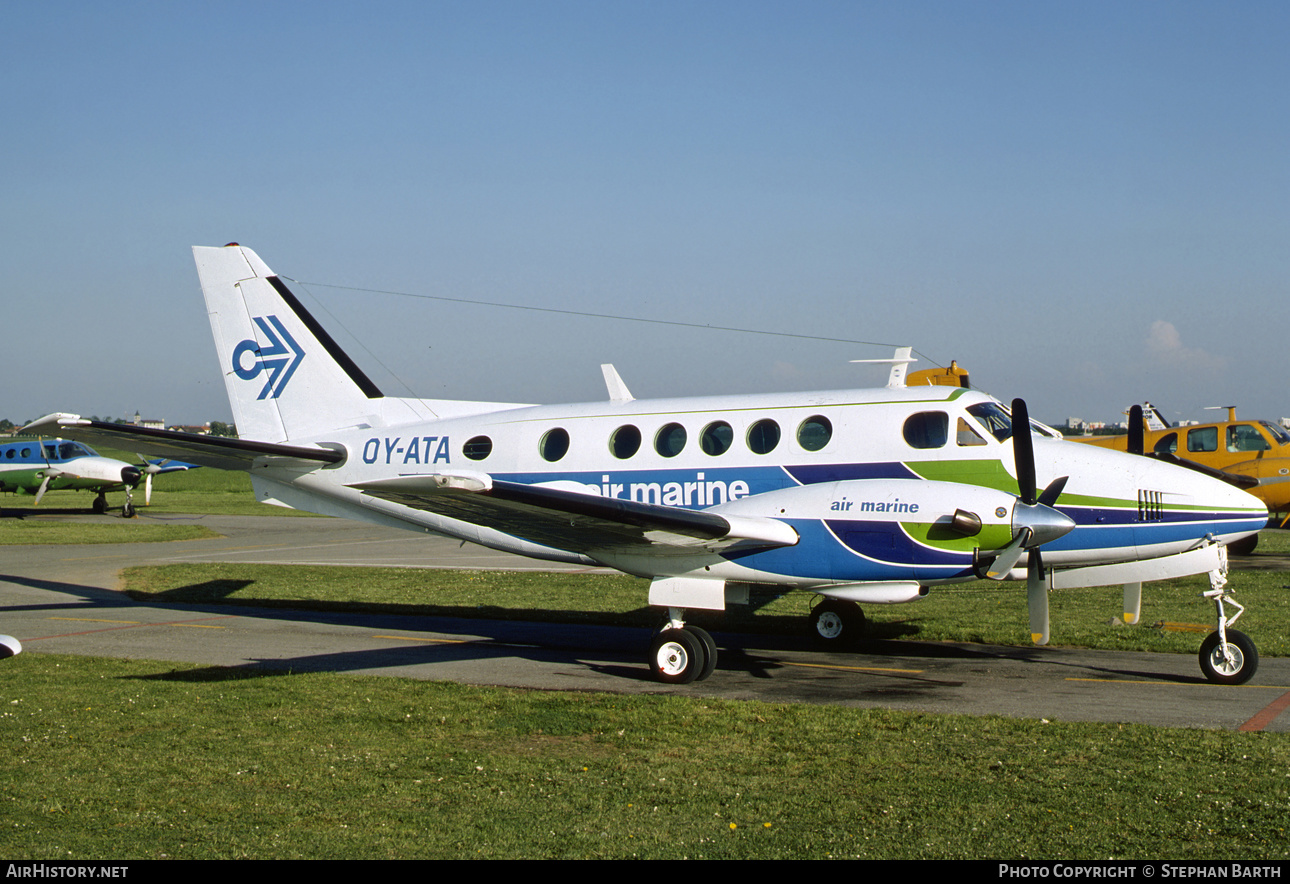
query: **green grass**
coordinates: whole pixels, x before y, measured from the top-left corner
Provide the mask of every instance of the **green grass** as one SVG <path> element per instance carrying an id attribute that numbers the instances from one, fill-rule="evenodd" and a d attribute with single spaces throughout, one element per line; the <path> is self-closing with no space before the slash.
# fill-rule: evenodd
<path id="1" fill-rule="evenodd" d="M 123 586 L 134 599 L 182 603 L 226 603 L 326 610 L 657 626 L 661 614 L 647 605 L 648 582 L 622 575 L 265 565 L 186 564 L 129 568 L 123 572 Z M 1213 605 L 1199 595 L 1209 584 L 1204 577 L 1149 583 L 1144 589 L 1142 625 L 1130 628 L 1119 621 L 1123 601 L 1119 587 L 1054 591 L 1050 602 L 1053 645 L 1195 654 L 1203 635 L 1176 629 L 1172 624 L 1192 624 L 1205 634 L 1214 628 Z M 1020 646 L 1030 646 L 1024 583 L 979 582 L 934 588 L 927 598 L 909 605 L 866 606 L 869 638 L 973 642 Z M 1230 575 L 1240 603 L 1248 607 L 1237 626 L 1252 636 L 1264 656 L 1290 655 L 1290 640 L 1282 624 L 1290 621 L 1290 595 L 1284 587 L 1290 575 L 1269 571 L 1241 571 Z M 814 596 L 808 592 L 756 593 L 757 607 L 730 606 L 724 615 L 691 611 L 691 622 L 712 629 L 781 634 L 802 632 Z"/>
<path id="2" fill-rule="evenodd" d="M 1290 800 L 1290 741 L 1283 735 L 909 714 L 889 711 L 652 696 L 532 692 L 323 673 L 293 674 L 27 653 L 4 663 L 0 692 L 0 856 L 16 859 L 397 858 L 1006 858 L 1287 859 L 1286 809 Z"/>

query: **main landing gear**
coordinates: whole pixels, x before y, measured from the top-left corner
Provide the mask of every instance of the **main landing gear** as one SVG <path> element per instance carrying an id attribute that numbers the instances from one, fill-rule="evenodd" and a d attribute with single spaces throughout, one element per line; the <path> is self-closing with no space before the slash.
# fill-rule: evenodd
<path id="1" fill-rule="evenodd" d="M 1211 589 L 1202 595 L 1215 601 L 1218 629 L 1204 640 L 1199 653 L 1200 666 L 1207 680 L 1219 684 L 1238 685 L 1249 681 L 1257 671 L 1258 657 L 1256 646 L 1244 633 L 1230 628 L 1245 609 L 1230 596 L 1232 592 L 1227 586 L 1227 561 L 1225 548 L 1220 548 L 1220 568 L 1209 573 Z M 1236 608 L 1236 613 L 1229 618 L 1225 614 L 1224 604 L 1229 604 Z"/>
<path id="2" fill-rule="evenodd" d="M 810 635 L 821 645 L 833 647 L 851 647 L 859 640 L 864 631 L 866 621 L 862 609 L 854 602 L 840 599 L 824 598 L 813 609 L 810 616 Z"/>
<path id="3" fill-rule="evenodd" d="M 92 512 L 99 515 L 105 514 L 110 509 L 104 492 L 100 492 L 94 499 L 92 503 Z M 136 514 L 136 510 L 132 502 L 131 488 L 128 485 L 125 489 L 126 499 L 122 508 L 122 516 L 125 518 L 133 518 Z"/>
<path id="4" fill-rule="evenodd" d="M 680 609 L 669 609 L 669 621 L 654 638 L 651 644 L 649 659 L 652 672 L 657 680 L 670 684 L 684 684 L 707 679 L 715 669 L 718 654 L 715 643 L 708 631 L 696 626 L 685 626 L 684 621 L 684 611 Z"/>

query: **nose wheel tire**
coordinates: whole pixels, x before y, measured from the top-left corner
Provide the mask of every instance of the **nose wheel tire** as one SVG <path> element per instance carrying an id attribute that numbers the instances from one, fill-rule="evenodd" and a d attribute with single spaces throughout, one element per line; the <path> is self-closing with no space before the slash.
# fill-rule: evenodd
<path id="1" fill-rule="evenodd" d="M 1229 628 L 1226 632 L 1227 641 L 1224 645 L 1218 632 L 1211 633 L 1202 644 L 1199 654 L 1200 666 L 1207 680 L 1219 684 L 1234 685 L 1245 684 L 1257 671 L 1258 655 L 1254 644 L 1245 634 Z"/>

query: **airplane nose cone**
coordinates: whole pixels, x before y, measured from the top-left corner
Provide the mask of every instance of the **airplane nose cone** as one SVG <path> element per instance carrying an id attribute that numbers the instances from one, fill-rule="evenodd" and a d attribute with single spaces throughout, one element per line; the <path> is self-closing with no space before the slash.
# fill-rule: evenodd
<path id="1" fill-rule="evenodd" d="M 1026 545 L 1030 549 L 1055 540 L 1067 534 L 1076 527 L 1076 523 L 1069 517 L 1054 508 L 1041 504 L 1029 505 L 1019 501 L 1014 509 L 1012 526 L 1014 535 L 1023 528 L 1030 528 L 1033 537 Z"/>
<path id="2" fill-rule="evenodd" d="M 121 479 L 124 484 L 131 486 L 137 485 L 142 476 L 141 469 L 127 465 L 121 469 Z"/>

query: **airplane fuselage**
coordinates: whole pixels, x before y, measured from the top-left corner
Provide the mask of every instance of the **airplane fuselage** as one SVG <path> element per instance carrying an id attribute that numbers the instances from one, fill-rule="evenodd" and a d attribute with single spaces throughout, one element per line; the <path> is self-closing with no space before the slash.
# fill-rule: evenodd
<path id="1" fill-rule="evenodd" d="M 125 488 L 122 470 L 131 466 L 121 461 L 101 456 L 88 447 L 76 442 L 61 440 L 31 440 L 0 445 L 0 491 L 36 494 L 44 482 L 47 490 L 86 489 L 107 491 Z"/>
<path id="2" fill-rule="evenodd" d="M 712 579 L 783 583 L 796 586 L 905 579 L 930 584 L 974 578 L 974 549 L 1003 547 L 1011 535 L 1017 482 L 1004 409 L 986 394 L 963 389 L 927 387 L 515 407 L 466 417 L 330 433 L 310 441 L 346 451 L 345 463 L 304 474 L 268 464 L 252 471 L 261 499 L 319 510 L 314 493 L 328 498 L 332 515 L 385 513 L 402 527 L 420 527 L 501 549 L 545 558 L 599 563 L 644 576 L 699 573 Z M 778 519 L 794 527 L 801 539 L 795 547 L 636 557 L 630 550 L 599 551 L 594 558 L 508 536 L 504 530 L 373 498 L 350 487 L 384 478 L 482 472 L 496 479 L 648 504 Z M 1065 567 L 1166 555 L 1193 547 L 1198 536 L 1233 537 L 1261 528 L 1267 515 L 1249 496 L 1213 479 L 1146 459 L 1037 436 L 1034 445 L 1039 484 L 1069 476 L 1058 507 L 1077 527 L 1043 548 L 1049 566 Z M 942 529 L 957 509 L 968 509 L 982 521 L 982 533 L 967 538 Z M 309 495 L 291 493 L 307 485 Z"/>

